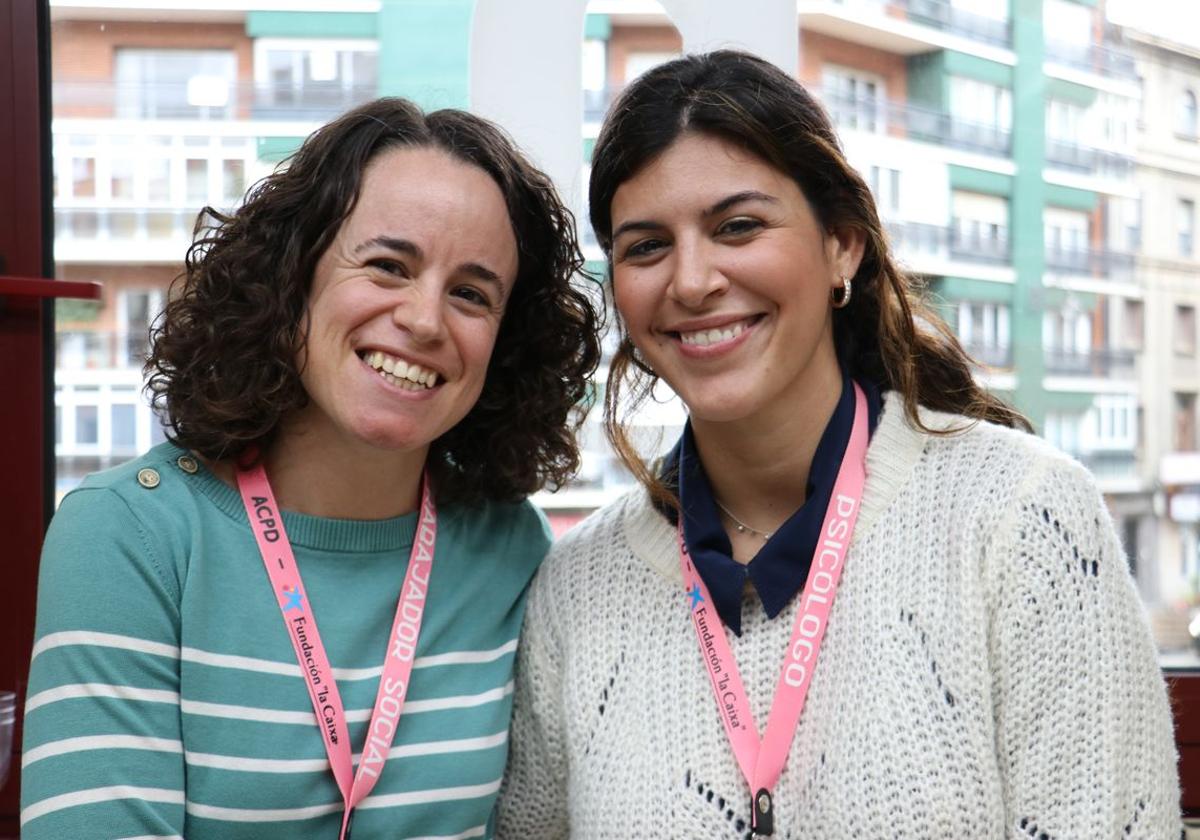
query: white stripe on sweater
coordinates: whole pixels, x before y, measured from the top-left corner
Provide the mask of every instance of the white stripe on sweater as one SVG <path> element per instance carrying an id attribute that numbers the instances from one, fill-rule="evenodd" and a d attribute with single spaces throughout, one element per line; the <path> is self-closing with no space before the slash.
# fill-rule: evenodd
<path id="1" fill-rule="evenodd" d="M 182 743 L 176 740 L 144 736 L 122 735 L 103 735 L 68 738 L 46 743 L 25 751 L 22 757 L 22 767 L 25 768 L 38 761 L 51 757 L 90 750 L 113 749 L 125 749 L 172 753 L 183 753 Z"/>
<path id="2" fill-rule="evenodd" d="M 283 774 L 329 771 L 329 764 L 327 758 L 301 759 L 271 759 L 234 756 L 186 751 L 185 756 L 186 763 L 191 766 L 199 766 L 231 771 Z M 506 730 L 492 735 L 475 738 L 434 741 L 395 746 L 389 749 L 388 759 L 409 758 L 419 756 L 457 753 L 490 749 L 505 744 L 508 734 Z M 354 754 L 352 761 L 356 766 L 361 754 Z"/>
<path id="3" fill-rule="evenodd" d="M 177 692 L 98 683 L 66 684 L 40 692 L 28 698 L 26 704 L 26 714 L 46 705 L 64 700 L 88 697 L 99 697 L 173 704 L 178 704 L 180 698 Z"/>
<path id="4" fill-rule="evenodd" d="M 181 790 L 132 786 L 128 785 L 112 786 L 82 790 L 50 797 L 29 805 L 21 813 L 21 826 L 35 819 L 57 811 L 76 806 L 126 799 L 138 799 L 143 801 L 170 804 L 184 804 L 184 794 Z"/>
<path id="5" fill-rule="evenodd" d="M 302 672 L 297 664 L 238 655 L 210 652 L 190 647 L 179 647 L 124 635 L 86 631 L 62 631 L 44 636 L 34 646 L 32 659 L 52 649 L 74 646 L 92 646 L 120 649 L 150 654 L 202 665 L 301 678 Z M 513 639 L 493 649 L 458 651 L 419 657 L 414 662 L 414 669 L 452 665 L 482 664 L 495 661 L 517 650 L 517 640 Z M 367 668 L 334 668 L 334 679 L 346 681 L 378 679 L 382 673 L 382 666 Z"/>
<path id="6" fill-rule="evenodd" d="M 342 811 L 342 802 L 287 809 L 245 809 L 206 805 L 189 801 L 186 805 L 187 813 L 194 817 L 233 822 L 278 822 L 311 819 Z M 358 805 L 358 809 L 375 809 L 482 798 L 493 796 L 499 791 L 501 779 L 486 784 L 412 791 L 367 797 Z"/>

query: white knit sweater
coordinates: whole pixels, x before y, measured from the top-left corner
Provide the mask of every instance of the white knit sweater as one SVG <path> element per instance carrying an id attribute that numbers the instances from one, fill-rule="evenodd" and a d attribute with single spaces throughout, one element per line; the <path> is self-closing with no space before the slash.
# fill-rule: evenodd
<path id="1" fill-rule="evenodd" d="M 869 449 L 865 496 L 822 651 L 786 768 L 774 791 L 776 838 L 897 838 L 1061 840 L 1177 840 L 1180 834 L 1175 756 L 1167 698 L 1147 626 L 1110 519 L 1089 473 L 1033 436 L 982 423 L 952 437 L 924 435 L 907 424 L 900 401 L 890 394 Z M 748 838 L 749 795 L 722 726 L 697 646 L 681 581 L 674 531 L 638 489 L 593 515 L 557 544 L 534 582 L 520 651 L 509 766 L 498 815 L 498 838 Z M 743 635 L 729 637 L 761 734 L 791 631 L 795 604 L 770 621 L 750 588 L 743 604 Z M 926 412 L 926 425 L 945 428 L 966 426 L 962 418 Z"/>

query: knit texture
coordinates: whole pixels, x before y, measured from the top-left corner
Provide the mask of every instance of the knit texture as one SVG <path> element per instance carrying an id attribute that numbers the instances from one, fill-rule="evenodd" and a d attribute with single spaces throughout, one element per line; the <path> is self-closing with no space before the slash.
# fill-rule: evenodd
<path id="1" fill-rule="evenodd" d="M 134 462 L 90 477 L 63 501 L 45 541 L 24 735 L 22 837 L 28 840 L 83 840 L 146 837 L 198 840 L 272 840 L 276 838 L 336 838 L 343 808 L 299 667 L 238 494 L 171 445 L 162 445 Z M 374 789 L 354 813 L 353 838 L 487 837 L 505 760 L 515 651 L 529 582 L 550 541 L 545 520 L 530 504 L 440 509 L 436 550 L 411 682 L 387 765 Z M 416 514 L 380 521 L 338 520 L 284 513 L 283 518 L 347 713 L 350 744 L 356 756 L 362 748 L 415 531 Z M 153 468 L 161 482 L 149 490 L 136 477 Z"/>
<path id="2" fill-rule="evenodd" d="M 776 838 L 1012 838 L 1016 840 L 1176 840 L 1180 836 L 1179 795 L 1168 701 L 1150 635 L 1109 516 L 1091 477 L 1082 467 L 1030 435 L 946 415 L 923 413 L 926 426 L 967 430 L 952 436 L 928 435 L 909 426 L 899 401 L 890 393 L 868 453 L 865 496 L 820 658 L 785 771 L 774 791 Z M 688 614 L 673 530 L 638 489 L 593 515 L 556 545 L 533 585 L 520 654 L 509 766 L 501 795 L 497 837 L 505 838 L 749 838 L 749 793 L 723 729 Z M 750 588 L 746 591 L 741 638 L 728 634 L 761 735 L 791 632 L 796 603 L 770 621 Z"/>

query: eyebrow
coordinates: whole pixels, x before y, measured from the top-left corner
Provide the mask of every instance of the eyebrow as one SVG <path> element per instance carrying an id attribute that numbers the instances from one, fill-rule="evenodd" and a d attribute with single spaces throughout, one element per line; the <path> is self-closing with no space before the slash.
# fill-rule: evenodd
<path id="1" fill-rule="evenodd" d="M 360 243 L 354 250 L 354 254 L 358 254 L 373 247 L 382 247 L 400 253 L 408 255 L 419 260 L 425 257 L 422 249 L 412 241 L 396 237 L 378 236 Z M 496 272 L 477 262 L 467 262 L 458 266 L 457 271 L 465 273 L 481 281 L 494 284 L 498 287 L 502 299 L 507 298 L 507 287 Z"/>
<path id="2" fill-rule="evenodd" d="M 747 190 L 732 194 L 720 200 L 707 209 L 701 214 L 706 217 L 717 215 L 741 203 L 751 201 L 760 201 L 774 204 L 778 204 L 778 199 L 768 194 L 753 190 Z M 647 220 L 636 220 L 621 224 L 612 234 L 613 241 L 623 234 L 630 231 L 648 231 L 661 230 L 664 226 L 658 222 Z"/>

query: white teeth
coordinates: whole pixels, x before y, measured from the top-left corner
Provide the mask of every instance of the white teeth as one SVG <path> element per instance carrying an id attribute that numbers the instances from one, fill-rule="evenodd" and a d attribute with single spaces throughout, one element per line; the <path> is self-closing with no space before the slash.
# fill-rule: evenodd
<path id="1" fill-rule="evenodd" d="M 391 384 L 410 390 L 421 390 L 434 387 L 438 382 L 438 373 L 423 368 L 419 365 L 391 356 L 380 351 L 370 351 L 363 356 L 363 360 L 371 367 L 378 371 L 383 378 Z"/>
<path id="2" fill-rule="evenodd" d="M 713 329 L 690 332 L 680 332 L 682 343 L 694 346 L 706 346 L 733 339 L 745 331 L 747 323 L 743 321 L 722 329 Z"/>

